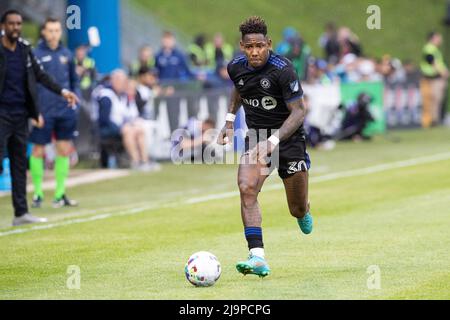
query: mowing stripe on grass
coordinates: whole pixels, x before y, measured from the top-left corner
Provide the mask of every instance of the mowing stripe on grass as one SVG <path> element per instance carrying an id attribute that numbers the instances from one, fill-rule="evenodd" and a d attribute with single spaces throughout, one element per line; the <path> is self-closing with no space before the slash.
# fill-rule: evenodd
<path id="1" fill-rule="evenodd" d="M 18 228 L 11 230 L 0 232 L 0 237 L 16 234 L 21 234 L 39 230 L 45 230 L 63 226 L 94 221 L 101 220 L 113 217 L 131 215 L 137 214 L 146 211 L 179 206 L 206 202 L 214 200 L 219 200 L 239 196 L 239 191 L 221 193 L 200 197 L 196 197 L 168 204 L 166 203 L 155 203 L 148 205 L 126 210 L 104 214 L 97 215 L 85 218 L 81 218 L 47 224 L 34 225 L 28 228 Z M 450 159 L 450 152 L 399 161 L 363 168 L 344 171 L 333 173 L 311 178 L 309 183 L 317 183 L 358 176 L 362 176 L 386 171 L 394 169 L 426 164 Z M 264 190 L 279 190 L 283 188 L 283 184 L 278 183 L 264 187 Z"/>

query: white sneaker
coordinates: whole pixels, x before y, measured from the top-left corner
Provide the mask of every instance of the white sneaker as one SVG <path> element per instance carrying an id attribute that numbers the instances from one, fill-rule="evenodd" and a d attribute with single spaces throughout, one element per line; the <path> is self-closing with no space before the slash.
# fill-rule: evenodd
<path id="1" fill-rule="evenodd" d="M 161 170 L 161 166 L 159 163 L 153 162 L 148 162 L 140 165 L 139 170 L 139 171 L 146 172 L 150 172 L 159 171 Z"/>
<path id="2" fill-rule="evenodd" d="M 23 225 L 27 224 L 38 223 L 44 223 L 48 221 L 46 218 L 42 218 L 36 217 L 30 214 L 31 213 L 27 213 L 19 217 L 15 217 L 13 220 L 12 225 L 15 226 Z"/>

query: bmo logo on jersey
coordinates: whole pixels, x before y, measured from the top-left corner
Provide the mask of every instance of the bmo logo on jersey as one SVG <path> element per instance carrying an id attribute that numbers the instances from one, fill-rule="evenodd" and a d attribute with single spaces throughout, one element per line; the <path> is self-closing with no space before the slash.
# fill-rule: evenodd
<path id="1" fill-rule="evenodd" d="M 277 104 L 277 100 L 275 98 L 268 96 L 264 96 L 262 100 L 262 104 L 263 108 L 267 110 L 271 110 L 275 108 L 276 108 Z"/>
<path id="2" fill-rule="evenodd" d="M 247 105 L 251 105 L 249 106 L 255 107 L 255 108 L 260 106 L 260 102 L 259 99 L 253 99 L 243 98 L 242 101 Z"/>
<path id="3" fill-rule="evenodd" d="M 253 99 L 243 98 L 242 100 L 245 104 L 256 108 L 260 106 L 267 110 L 271 110 L 277 107 L 277 100 L 274 98 L 270 96 L 266 96 L 261 99 L 261 101 L 258 99 Z"/>

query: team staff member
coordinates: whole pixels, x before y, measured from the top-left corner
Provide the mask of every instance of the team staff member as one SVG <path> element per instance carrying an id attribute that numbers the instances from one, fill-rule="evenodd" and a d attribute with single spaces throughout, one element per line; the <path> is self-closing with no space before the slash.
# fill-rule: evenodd
<path id="1" fill-rule="evenodd" d="M 442 34 L 435 32 L 431 32 L 428 36 L 428 42 L 424 47 L 422 53 L 422 59 L 420 65 L 422 75 L 422 79 L 420 85 L 423 103 L 422 118 L 422 127 L 427 128 L 433 125 L 438 125 L 441 121 L 441 108 L 447 86 L 447 82 L 449 77 L 449 72 L 445 63 L 442 53 L 439 48 L 442 44 Z"/>
<path id="2" fill-rule="evenodd" d="M 76 95 L 68 90 L 62 88 L 44 71 L 32 52 L 31 45 L 20 38 L 22 27 L 22 16 L 18 11 L 8 10 L 2 15 L 0 22 L 4 35 L 0 39 L 0 159 L 4 157 L 4 149 L 7 148 L 10 159 L 12 182 L 12 196 L 15 215 L 13 222 L 14 226 L 30 223 L 45 222 L 46 219 L 35 217 L 29 213 L 26 197 L 26 172 L 27 166 L 26 151 L 28 131 L 28 118 L 32 117 L 35 126 L 43 127 L 43 119 L 40 115 L 37 100 L 37 82 L 39 82 L 54 92 L 63 96 L 70 105 L 75 105 L 78 99 Z M 4 171 L 0 161 L 0 172 Z"/>
<path id="3" fill-rule="evenodd" d="M 73 148 L 72 143 L 76 130 L 77 122 L 77 114 L 74 108 L 67 108 L 67 102 L 59 95 L 40 85 L 38 89 L 38 101 L 44 120 L 44 128 L 34 128 L 29 139 L 34 144 L 30 163 L 30 169 L 35 191 L 33 198 L 32 208 L 40 208 L 44 197 L 42 186 L 44 174 L 44 165 L 45 145 L 50 144 L 52 140 L 52 134 L 55 133 L 56 139 L 56 150 L 57 154 L 54 167 L 56 183 L 56 188 L 54 196 L 53 207 L 58 208 L 72 206 L 77 206 L 77 202 L 66 197 L 65 183 L 69 174 L 70 164 L 69 156 Z M 75 92 L 79 91 L 79 81 L 76 73 L 74 60 L 71 51 L 61 44 L 62 30 L 62 25 L 60 21 L 49 17 L 43 25 L 42 34 L 43 38 L 34 51 L 36 58 L 40 60 L 45 71 L 49 73 L 60 85 Z"/>

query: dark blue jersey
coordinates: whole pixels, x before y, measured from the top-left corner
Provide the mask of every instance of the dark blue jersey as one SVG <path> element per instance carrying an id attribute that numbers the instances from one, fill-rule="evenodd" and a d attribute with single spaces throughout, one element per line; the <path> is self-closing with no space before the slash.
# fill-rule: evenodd
<path id="1" fill-rule="evenodd" d="M 34 52 L 35 55 L 40 61 L 44 70 L 54 78 L 62 87 L 72 91 L 78 94 L 79 88 L 79 80 L 75 70 L 75 65 L 72 53 L 60 43 L 57 49 L 53 50 L 48 47 L 45 41 L 41 40 Z M 75 114 L 73 109 L 68 107 L 67 101 L 61 96 L 57 95 L 40 85 L 39 88 L 39 105 L 42 113 L 46 116 L 66 116 Z"/>
<path id="2" fill-rule="evenodd" d="M 290 61 L 283 57 L 271 53 L 266 64 L 256 70 L 249 65 L 246 56 L 239 56 L 229 63 L 228 68 L 229 75 L 242 99 L 242 103 L 245 109 L 247 126 L 252 129 L 279 129 L 291 113 L 287 107 L 287 103 L 302 98 L 303 92 L 299 79 Z M 304 137 L 303 123 L 299 129 Z"/>

